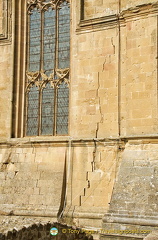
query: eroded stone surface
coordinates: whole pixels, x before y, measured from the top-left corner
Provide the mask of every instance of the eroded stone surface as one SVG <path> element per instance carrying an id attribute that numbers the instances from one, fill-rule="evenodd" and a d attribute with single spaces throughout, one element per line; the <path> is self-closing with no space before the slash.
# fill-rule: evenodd
<path id="1" fill-rule="evenodd" d="M 13 95 L 17 100 L 22 91 L 19 85 L 14 84 L 13 73 L 19 66 L 14 66 L 13 59 L 17 59 L 18 65 L 24 59 L 26 42 L 24 37 L 24 31 L 18 33 L 16 41 L 5 45 L 1 42 L 0 49 L 0 140 L 0 210 L 3 215 L 13 214 L 46 216 L 50 215 L 56 217 L 61 201 L 61 190 L 63 186 L 64 165 L 66 158 L 69 179 L 67 181 L 67 209 L 63 214 L 75 217 L 76 225 L 88 225 L 100 227 L 102 215 L 109 210 L 118 212 L 123 215 L 125 211 L 131 218 L 140 214 L 151 216 L 158 212 L 157 202 L 158 144 L 156 135 L 158 128 L 157 93 L 157 30 L 157 6 L 156 1 L 140 0 L 122 0 L 119 6 L 120 1 L 102 0 L 85 1 L 86 19 L 93 18 L 83 27 L 79 27 L 79 0 L 73 0 L 71 15 L 71 70 L 70 127 L 69 131 L 70 137 L 40 137 L 11 139 L 12 125 L 12 105 Z M 24 7 L 24 1 L 12 1 L 12 14 L 8 14 L 12 19 L 12 40 L 15 36 L 15 23 L 17 29 L 21 29 L 21 24 L 24 20 L 24 26 L 27 25 L 25 19 L 20 19 L 24 12 L 16 12 Z M 23 115 L 21 107 L 17 112 L 16 118 L 20 119 Z M 134 144 L 129 144 L 132 137 L 137 139 Z M 13 227 L 15 223 L 8 220 L 8 225 Z M 16 54 L 14 55 L 15 44 L 18 45 Z M 99 18 L 100 24 L 95 23 L 95 18 Z M 146 143 L 140 139 L 147 137 Z M 2 227 L 6 228 L 7 224 L 3 222 Z M 15 124 L 24 125 L 19 121 Z M 19 69 L 19 79 L 22 74 Z"/>
<path id="2" fill-rule="evenodd" d="M 144 238 L 144 240 L 157 240 L 158 238 L 158 231 L 153 231 L 153 232 L 149 234 L 149 235 Z"/>

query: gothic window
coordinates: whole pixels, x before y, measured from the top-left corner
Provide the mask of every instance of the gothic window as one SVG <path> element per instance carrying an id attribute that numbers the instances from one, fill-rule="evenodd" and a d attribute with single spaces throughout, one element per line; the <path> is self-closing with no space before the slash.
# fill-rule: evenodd
<path id="1" fill-rule="evenodd" d="M 25 136 L 51 135 L 64 135 L 68 134 L 68 120 L 69 98 L 69 71 L 70 49 L 70 5 L 69 0 L 27 0 L 27 24 L 28 28 L 27 39 L 27 53 L 26 70 L 25 93 Z"/>

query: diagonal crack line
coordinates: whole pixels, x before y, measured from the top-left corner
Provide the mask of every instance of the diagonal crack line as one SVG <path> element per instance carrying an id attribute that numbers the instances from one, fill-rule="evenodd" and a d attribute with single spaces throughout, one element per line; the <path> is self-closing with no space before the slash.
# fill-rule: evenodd
<path id="1" fill-rule="evenodd" d="M 106 63 L 106 57 L 105 60 L 103 63 L 102 73 L 104 71 L 104 67 Z"/>
<path id="2" fill-rule="evenodd" d="M 101 116 L 100 124 L 101 123 L 103 123 L 104 117 L 102 112 L 101 103 L 101 99 L 99 95 L 100 83 L 100 76 L 98 71 L 98 86 L 97 95 L 99 102 L 99 109 Z"/>
<path id="3" fill-rule="evenodd" d="M 99 127 L 99 123 L 103 123 L 104 119 L 104 118 L 101 107 L 101 100 L 99 94 L 100 84 L 100 80 L 99 71 L 98 74 L 98 86 L 96 95 L 98 99 L 99 109 L 101 117 L 101 119 L 98 123 L 97 121 L 96 132 L 96 136 L 95 136 L 97 139 L 98 135 Z"/>
<path id="4" fill-rule="evenodd" d="M 111 39 L 111 43 L 113 47 L 114 51 L 114 55 L 115 53 L 115 46 L 113 42 L 113 36 Z"/>

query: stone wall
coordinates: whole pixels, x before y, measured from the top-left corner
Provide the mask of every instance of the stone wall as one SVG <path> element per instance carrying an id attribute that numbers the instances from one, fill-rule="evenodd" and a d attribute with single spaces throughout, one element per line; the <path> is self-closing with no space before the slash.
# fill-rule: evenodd
<path id="1" fill-rule="evenodd" d="M 157 216 L 158 208 L 157 203 L 158 181 L 157 177 L 158 165 L 158 146 L 156 142 L 154 143 L 143 140 L 138 142 L 138 141 L 131 140 L 128 143 L 122 156 L 122 161 L 119 170 L 117 180 L 115 184 L 113 195 L 111 202 L 111 209 L 114 209 L 118 211 L 124 210 L 127 211 L 142 215 L 152 215 Z"/>
<path id="2" fill-rule="evenodd" d="M 1 195 L 0 202 L 0 210 L 7 213 L 12 212 L 12 214 L 24 214 L 41 215 L 39 214 L 56 216 L 59 209 L 61 196 L 65 161 L 65 147 L 59 146 L 57 148 L 50 144 L 37 143 L 31 144 L 24 143 L 17 147 L 18 144 L 17 141 L 15 146 L 13 141 L 10 147 L 6 144 L 0 146 L 0 176 L 1 182 L 0 191 Z"/>
<path id="3" fill-rule="evenodd" d="M 106 212 L 103 225 L 104 228 L 125 228 L 128 223 L 131 229 L 137 225 L 144 226 L 146 217 L 151 231 L 157 223 L 157 219 L 153 212 L 157 213 L 157 136 L 158 121 L 157 100 L 158 96 L 157 87 L 157 18 L 158 6 L 157 2 L 144 0 L 132 1 L 85 1 L 84 15 L 85 19 L 80 20 L 80 8 L 78 0 L 71 1 L 71 73 L 70 98 L 69 136 L 24 137 L 21 133 L 20 138 L 12 138 L 17 134 L 13 134 L 18 125 L 22 127 L 22 103 L 17 100 L 22 93 L 20 85 L 15 85 L 15 76 L 19 74 L 19 79 L 24 75 L 26 21 L 24 11 L 26 7 L 23 1 L 7 1 L 12 4 L 12 11 L 10 5 L 4 6 L 4 1 L 0 0 L 0 4 L 8 15 L 3 14 L 0 18 L 8 19 L 8 25 L 1 25 L 1 31 L 6 37 L 0 40 L 1 59 L 0 70 L 1 79 L 0 84 L 0 180 L 0 215 L 7 215 L 51 217 L 56 220 L 58 211 L 65 221 L 77 225 L 101 228 L 103 216 Z M 16 126 L 11 125 L 15 117 Z M 104 236 L 106 240 L 114 236 Z M 9 19 L 13 20 L 11 27 Z M 16 110 L 13 115 L 13 105 Z M 131 142 L 134 138 L 137 142 Z"/>
<path id="4" fill-rule="evenodd" d="M 99 141 L 92 141 L 84 143 L 78 140 L 77 143 L 73 139 L 56 143 L 50 140 L 45 143 L 35 142 L 30 140 L 22 143 L 14 140 L 1 145 L 0 154 L 0 174 L 1 182 L 0 191 L 1 195 L 0 202 L 0 212 L 5 215 L 48 216 L 52 216 L 55 220 L 60 207 L 63 212 L 65 218 L 69 218 L 78 225 L 86 224 L 86 226 L 94 225 L 101 228 L 101 222 L 104 212 L 108 210 L 119 160 L 118 151 L 118 145 L 117 141 Z M 76 216 L 79 214 L 83 215 L 80 221 Z M 92 214 L 93 221 L 86 220 Z M 64 206 L 66 201 L 67 203 L 66 209 Z M 85 220 L 81 221 L 83 217 Z"/>
<path id="5" fill-rule="evenodd" d="M 143 19 L 138 15 L 132 17 L 127 20 L 126 26 L 121 25 L 121 79 L 122 83 L 121 90 L 122 93 L 121 98 L 121 136 L 135 136 L 139 135 L 152 134 L 156 133 L 157 125 L 157 86 L 157 76 L 156 78 L 157 61 L 156 57 L 157 53 L 157 47 L 156 34 L 157 36 L 156 16 L 152 16 L 146 15 Z M 144 10 L 140 8 L 140 11 L 146 11 Z"/>
<path id="6" fill-rule="evenodd" d="M 136 1 L 132 9 L 120 10 L 119 15 L 109 15 L 102 18 L 93 19 L 82 21 L 78 27 L 78 22 L 74 22 L 77 18 L 74 12 L 72 16 L 74 20 L 72 35 L 74 40 L 72 46 L 72 86 L 71 86 L 73 102 L 71 104 L 72 119 L 70 123 L 70 131 L 73 137 L 92 137 L 96 136 L 100 138 L 109 137 L 116 137 L 120 134 L 123 137 L 151 134 L 154 134 L 157 128 L 157 62 L 157 43 L 156 39 L 157 33 L 157 18 L 154 12 L 157 5 L 148 4 L 136 7 Z M 121 2 L 124 6 L 128 7 L 127 2 Z M 117 19 L 120 15 L 120 20 L 119 25 Z M 101 8 L 108 9 L 108 4 L 106 0 L 107 8 Z M 74 70 L 77 65 L 77 71 Z"/>
<path id="7" fill-rule="evenodd" d="M 80 226 L 93 226 L 97 228 L 101 228 L 101 220 L 105 212 L 109 209 L 109 205 L 114 184 L 115 174 L 116 176 L 118 165 L 119 160 L 118 147 L 119 147 L 117 141 L 99 141 L 101 142 L 95 141 L 88 143 L 83 141 L 79 144 L 72 151 L 70 167 L 70 175 L 68 181 L 68 197 L 67 206 L 64 212 L 64 218 L 73 218 L 74 223 Z M 75 143 L 72 143 L 72 146 L 75 146 Z"/>
<path id="8" fill-rule="evenodd" d="M 0 113 L 1 111 L 0 118 L 0 139 L 5 139 L 10 137 L 11 129 L 11 122 L 12 100 L 13 74 L 14 68 L 13 70 L 14 47 L 13 43 L 14 37 L 13 31 L 14 27 L 11 23 L 13 21 L 12 10 L 12 2 L 11 0 L 5 1 L 6 0 L 1 0 L 0 3 L 0 10 L 1 14 L 0 19 L 0 53 L 1 51 L 0 60 L 0 74 L 1 78 L 0 85 Z"/>
<path id="9" fill-rule="evenodd" d="M 157 195 L 158 187 L 157 183 L 158 181 L 157 176 L 158 160 L 157 141 L 156 141 L 150 140 L 132 140 L 127 143 L 124 151 L 122 156 L 122 160 L 120 163 L 118 174 L 116 180 L 110 205 L 109 212 L 104 216 L 103 221 L 103 226 L 105 230 L 114 229 L 123 230 L 122 236 L 124 236 L 124 239 L 130 239 L 130 237 L 144 237 L 152 231 L 157 228 L 158 221 L 157 214 L 158 211 L 157 206 Z M 109 239 L 108 234 L 102 238 L 104 239 Z M 113 234 L 113 239 L 117 238 L 117 234 Z M 126 232 L 130 231 L 130 234 L 126 234 Z"/>
<path id="10" fill-rule="evenodd" d="M 119 1 L 117 0 L 108 1 L 102 0 L 96 1 L 98 0 L 85 0 L 84 3 L 84 17 L 85 19 L 89 19 L 99 17 L 111 15 L 118 13 L 118 11 Z"/>

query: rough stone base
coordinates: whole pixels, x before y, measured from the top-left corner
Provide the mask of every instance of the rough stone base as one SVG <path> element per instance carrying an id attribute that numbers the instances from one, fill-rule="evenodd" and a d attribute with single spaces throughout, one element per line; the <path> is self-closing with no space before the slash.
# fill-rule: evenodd
<path id="1" fill-rule="evenodd" d="M 46 217 L 38 217 L 16 216 L 5 216 L 1 215 L 0 218 L 0 233 L 4 233 L 2 234 L 6 235 L 8 231 L 13 231 L 11 230 L 16 229 L 18 231 L 24 227 L 27 228 L 34 224 L 38 225 L 39 224 L 45 225 L 46 224 L 50 222 L 56 222 L 57 220 L 56 218 Z"/>
<path id="2" fill-rule="evenodd" d="M 14 228 L 13 228 L 9 230 L 5 229 L 5 232 L 0 232 L 0 239 L 3 240 L 48 240 L 52 239 L 57 240 L 77 240 L 81 239 L 86 240 L 93 240 L 92 236 L 81 229 L 74 226 L 69 226 L 65 224 L 49 222 L 43 224 L 40 222 L 32 224 L 31 225 L 31 220 L 34 221 L 32 220 L 34 219 L 30 219 L 30 225 L 28 226 L 24 226 L 24 222 L 28 222 L 29 219 L 21 218 L 22 222 L 19 222 L 19 226 L 17 229 L 17 224 L 20 219 L 20 218 L 15 218 L 9 217 L 4 219 L 4 221 L 9 221 L 4 223 L 6 223 L 6 225 L 11 223 L 14 224 Z M 54 236 L 50 235 L 50 231 L 52 227 L 56 227 L 58 230 L 58 234 Z"/>

